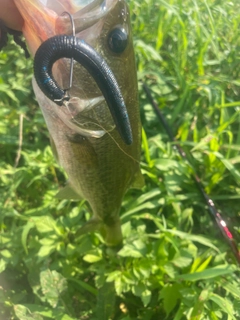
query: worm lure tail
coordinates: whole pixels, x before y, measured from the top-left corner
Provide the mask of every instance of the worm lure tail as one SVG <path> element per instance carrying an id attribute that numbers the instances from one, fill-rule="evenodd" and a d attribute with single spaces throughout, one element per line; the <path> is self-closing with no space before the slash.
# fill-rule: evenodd
<path id="1" fill-rule="evenodd" d="M 62 58 L 72 58 L 82 65 L 90 74 L 96 82 L 106 101 L 115 123 L 118 131 L 124 142 L 129 145 L 132 143 L 132 134 L 130 122 L 124 100 L 116 80 L 111 70 L 103 58 L 90 46 L 82 40 L 73 36 L 61 35 L 50 38 L 41 44 L 36 53 L 34 60 L 34 74 L 38 85 L 46 96 L 57 104 L 61 106 L 66 98 L 66 91 L 59 87 L 52 74 L 52 65 L 58 60 Z"/>

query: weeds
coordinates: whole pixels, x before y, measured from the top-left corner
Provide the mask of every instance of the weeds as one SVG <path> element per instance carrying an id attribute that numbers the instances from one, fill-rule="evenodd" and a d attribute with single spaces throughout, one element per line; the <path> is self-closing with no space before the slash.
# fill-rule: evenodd
<path id="1" fill-rule="evenodd" d="M 121 217 L 124 239 L 124 245 L 117 255 L 105 248 L 99 235 L 95 234 L 84 235 L 77 239 L 73 238 L 76 227 L 88 219 L 90 213 L 84 201 L 79 203 L 53 198 L 67 177 L 56 164 L 49 146 L 48 135 L 44 121 L 31 90 L 31 62 L 24 59 L 22 50 L 10 44 L 7 51 L 0 53 L 0 148 L 0 249 L 0 319 L 57 319 L 112 319 L 116 320 L 185 319 L 240 319 L 240 289 L 239 272 L 232 254 L 215 225 L 210 219 L 203 200 L 191 177 L 191 169 L 179 156 L 157 119 L 142 89 L 141 80 L 147 81 L 161 110 L 165 115 L 182 147 L 194 156 L 194 166 L 204 184 L 205 190 L 216 202 L 239 242 L 240 174 L 239 158 L 240 142 L 240 71 L 239 38 L 240 5 L 237 1 L 189 0 L 185 1 L 175 0 L 167 1 L 136 0 L 129 1 L 131 12 L 139 80 L 141 114 L 143 126 L 142 160 L 141 164 L 146 183 L 143 190 L 129 190 L 122 205 Z"/>

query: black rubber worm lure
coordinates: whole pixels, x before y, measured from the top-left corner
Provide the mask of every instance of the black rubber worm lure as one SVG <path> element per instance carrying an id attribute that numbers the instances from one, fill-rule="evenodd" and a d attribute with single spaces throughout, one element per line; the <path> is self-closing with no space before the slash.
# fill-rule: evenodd
<path id="1" fill-rule="evenodd" d="M 59 87 L 52 74 L 52 66 L 59 58 L 72 58 L 86 68 L 96 82 L 104 97 L 107 103 L 119 133 L 125 143 L 129 145 L 132 143 L 132 133 L 128 115 L 124 100 L 116 80 L 111 70 L 103 58 L 90 46 L 82 40 L 73 36 L 61 35 L 50 38 L 41 44 L 36 53 L 34 60 L 34 74 L 38 85 L 46 96 L 57 104 L 61 106 L 66 98 L 66 92 Z"/>

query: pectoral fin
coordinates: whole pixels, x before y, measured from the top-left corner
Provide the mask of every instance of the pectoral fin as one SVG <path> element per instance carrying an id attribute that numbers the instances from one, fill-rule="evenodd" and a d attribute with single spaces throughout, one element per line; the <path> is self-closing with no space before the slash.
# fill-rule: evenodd
<path id="1" fill-rule="evenodd" d="M 77 200 L 81 200 L 84 198 L 72 188 L 71 185 L 67 184 L 66 186 L 61 189 L 60 190 L 56 195 L 55 197 L 57 197 L 59 199 L 64 199 Z"/>
<path id="2" fill-rule="evenodd" d="M 51 135 L 50 136 L 50 143 L 54 157 L 58 164 L 59 164 L 59 161 L 57 149 L 55 145 L 54 141 Z"/>
<path id="3" fill-rule="evenodd" d="M 141 189 L 145 184 L 144 178 L 140 170 L 140 169 L 139 167 L 139 171 L 136 173 L 130 186 L 130 188 L 139 189 Z"/>

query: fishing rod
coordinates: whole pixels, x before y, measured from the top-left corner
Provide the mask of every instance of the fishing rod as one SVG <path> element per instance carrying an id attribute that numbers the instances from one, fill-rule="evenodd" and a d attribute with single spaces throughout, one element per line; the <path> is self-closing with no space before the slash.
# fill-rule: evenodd
<path id="1" fill-rule="evenodd" d="M 157 104 L 154 100 L 150 90 L 148 86 L 143 82 L 143 88 L 157 116 L 168 135 L 170 141 L 174 142 L 175 147 L 180 155 L 192 169 L 192 177 L 196 184 L 199 190 L 203 197 L 208 208 L 208 211 L 211 217 L 213 217 L 223 236 L 226 241 L 230 247 L 239 265 L 240 265 L 240 253 L 237 246 L 232 234 L 229 229 L 224 219 L 223 219 L 214 202 L 205 191 L 202 183 L 199 177 L 196 173 L 191 163 L 192 157 L 190 154 L 188 157 L 175 138 L 170 127 L 167 122 L 164 116 L 160 110 Z"/>

